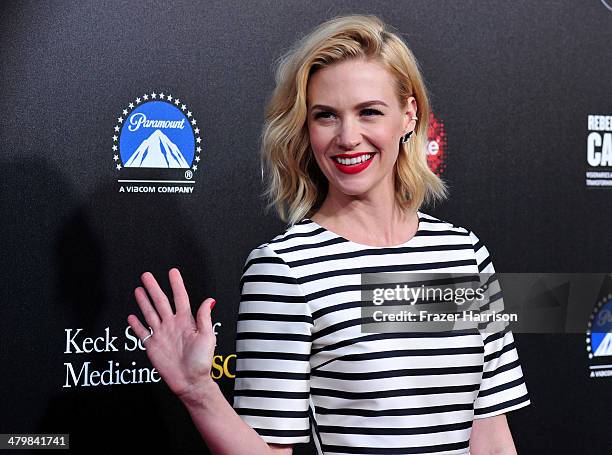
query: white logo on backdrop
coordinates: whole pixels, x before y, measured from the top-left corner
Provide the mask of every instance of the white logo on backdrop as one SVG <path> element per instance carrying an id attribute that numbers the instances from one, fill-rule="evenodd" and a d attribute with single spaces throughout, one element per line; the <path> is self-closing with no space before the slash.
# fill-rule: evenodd
<path id="1" fill-rule="evenodd" d="M 148 138 L 144 140 L 124 165 L 126 167 L 168 168 L 189 168 L 189 165 L 179 149 L 162 131 L 158 129 L 153 132 Z"/>

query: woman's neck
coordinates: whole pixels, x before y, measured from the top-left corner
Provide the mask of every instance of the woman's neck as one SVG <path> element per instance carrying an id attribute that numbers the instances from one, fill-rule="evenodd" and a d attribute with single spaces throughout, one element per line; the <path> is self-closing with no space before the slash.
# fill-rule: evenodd
<path id="1" fill-rule="evenodd" d="M 418 229 L 418 217 L 415 210 L 409 209 L 402 210 L 394 201 L 386 206 L 382 204 L 375 205 L 367 202 L 354 200 L 347 204 L 335 204 L 332 200 L 326 199 L 319 210 L 309 218 L 323 227 L 347 239 L 358 243 L 375 246 L 390 246 L 404 243 L 415 235 Z"/>

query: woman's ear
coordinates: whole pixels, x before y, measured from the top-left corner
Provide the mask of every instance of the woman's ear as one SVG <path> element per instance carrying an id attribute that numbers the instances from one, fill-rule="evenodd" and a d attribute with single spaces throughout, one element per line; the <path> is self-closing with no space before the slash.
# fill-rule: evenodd
<path id="1" fill-rule="evenodd" d="M 417 116 L 417 103 L 415 97 L 409 97 L 404 106 L 404 113 L 403 111 L 404 118 L 403 132 L 413 131 L 416 127 L 416 120 L 413 120 L 413 116 Z"/>

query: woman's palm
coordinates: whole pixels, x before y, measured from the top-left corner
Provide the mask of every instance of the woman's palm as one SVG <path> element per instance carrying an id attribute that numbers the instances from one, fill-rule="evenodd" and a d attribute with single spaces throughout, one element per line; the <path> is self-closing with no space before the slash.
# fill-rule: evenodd
<path id="1" fill-rule="evenodd" d="M 186 290 L 178 270 L 173 269 L 168 272 L 173 291 L 176 313 L 173 312 L 168 299 L 150 273 L 143 274 L 142 281 L 153 301 L 154 307 L 143 288 L 136 288 L 135 293 L 136 299 L 146 321 L 153 330 L 153 335 L 146 340 L 144 344 L 150 361 L 173 392 L 181 398 L 197 390 L 200 385 L 209 381 L 216 340 L 214 335 L 210 318 L 210 305 L 214 300 L 206 299 L 198 310 L 197 321 L 193 318 Z M 150 333 L 135 315 L 129 315 L 128 322 L 138 337 L 143 340 Z"/>

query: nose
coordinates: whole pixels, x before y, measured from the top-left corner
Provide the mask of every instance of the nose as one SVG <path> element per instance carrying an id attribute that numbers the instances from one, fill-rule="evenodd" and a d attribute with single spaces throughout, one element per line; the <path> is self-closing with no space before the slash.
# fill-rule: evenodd
<path id="1" fill-rule="evenodd" d="M 357 147 L 361 142 L 362 138 L 359 130 L 359 126 L 354 122 L 347 119 L 341 123 L 339 131 L 337 137 L 337 143 L 340 148 L 347 150 L 351 150 Z"/>

